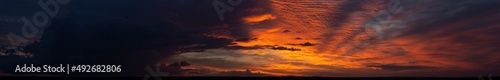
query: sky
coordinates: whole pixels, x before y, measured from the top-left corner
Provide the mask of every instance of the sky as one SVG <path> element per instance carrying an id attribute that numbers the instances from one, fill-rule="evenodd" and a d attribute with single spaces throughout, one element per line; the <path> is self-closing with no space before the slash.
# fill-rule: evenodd
<path id="1" fill-rule="evenodd" d="M 32 38 L 26 38 L 20 46 L 27 50 L 17 53 L 1 53 L 0 58 L 0 76 L 14 76 L 18 75 L 33 76 L 143 76 L 148 72 L 143 68 L 149 65 L 167 64 L 183 61 L 189 62 L 191 66 L 183 66 L 178 76 L 313 76 L 336 77 L 382 77 L 405 76 L 428 77 L 475 77 L 479 75 L 499 74 L 500 58 L 500 8 L 498 0 L 244 0 L 240 3 L 223 0 L 151 0 L 147 1 L 133 0 L 71 0 L 68 4 L 61 5 L 57 15 L 49 18 L 49 25 L 42 27 L 38 27 L 41 33 Z M 35 12 L 43 10 L 34 0 L 1 0 L 0 29 L 0 43 L 7 48 L 12 47 L 7 34 L 11 33 L 22 34 L 22 16 L 31 18 Z M 13 73 L 13 68 L 17 65 L 26 63 L 31 64 L 119 64 L 124 66 L 122 73 L 86 73 L 67 75 L 39 73 L 35 74 Z M 217 10 L 231 8 L 220 15 Z M 244 74 L 247 69 L 253 74 Z"/>

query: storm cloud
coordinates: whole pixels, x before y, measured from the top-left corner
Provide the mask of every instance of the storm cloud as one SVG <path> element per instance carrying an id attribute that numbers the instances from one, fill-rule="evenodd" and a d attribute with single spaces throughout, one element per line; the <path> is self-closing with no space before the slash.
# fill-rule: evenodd
<path id="1" fill-rule="evenodd" d="M 146 74 L 144 68 L 147 65 L 155 64 L 157 60 L 178 54 L 177 51 L 182 51 L 179 47 L 190 45 L 199 44 L 204 45 L 192 49 L 207 49 L 224 47 L 232 43 L 233 39 L 219 37 L 210 35 L 222 29 L 229 31 L 227 34 L 238 32 L 247 32 L 244 30 L 235 30 L 232 28 L 237 28 L 236 24 L 242 24 L 240 18 L 248 14 L 240 14 L 236 16 L 229 15 L 224 23 L 231 25 L 229 26 L 220 26 L 224 22 L 219 21 L 214 9 L 210 0 L 199 1 L 189 0 L 157 0 L 149 1 L 127 0 L 84 1 L 74 0 L 52 20 L 49 26 L 45 29 L 39 44 L 30 44 L 26 46 L 37 46 L 31 47 L 28 51 L 37 55 L 32 59 L 38 64 L 110 64 L 123 65 L 124 72 L 110 75 L 131 76 L 142 76 Z M 242 5 L 240 10 L 244 10 L 253 6 L 251 5 Z M 15 64 L 8 64 L 3 67 L 12 66 L 4 69 L 11 69 Z M 247 36 L 244 34 L 233 34 L 230 36 Z M 98 76 L 95 74 L 81 74 L 87 75 Z M 248 3 L 252 3 L 252 1 L 244 1 Z M 15 63 L 14 60 L 8 63 Z M 235 13 L 242 11 L 233 11 Z"/>

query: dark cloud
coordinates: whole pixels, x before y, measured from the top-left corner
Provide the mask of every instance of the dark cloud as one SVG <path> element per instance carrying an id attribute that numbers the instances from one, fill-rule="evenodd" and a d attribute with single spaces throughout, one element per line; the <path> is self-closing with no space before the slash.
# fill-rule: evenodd
<path id="1" fill-rule="evenodd" d="M 210 75 L 215 76 L 250 76 L 254 77 L 263 76 L 273 76 L 275 75 L 266 74 L 258 72 L 254 72 L 240 71 L 224 71 L 214 74 L 209 74 L 210 77 Z"/>
<path id="2" fill-rule="evenodd" d="M 225 47 L 225 49 L 236 50 L 249 50 L 262 49 L 266 49 L 266 46 L 240 46 L 237 45 L 233 46 L 229 46 Z"/>
<path id="3" fill-rule="evenodd" d="M 410 70 L 414 70 L 429 69 L 438 69 L 435 67 L 426 66 L 410 65 L 404 65 L 388 64 L 383 64 L 379 65 L 368 65 L 365 67 L 372 67 L 381 68 L 382 70 L 397 71 Z"/>
<path id="4" fill-rule="evenodd" d="M 160 64 L 158 69 L 160 69 L 159 71 L 169 74 L 163 76 L 271 76 L 273 75 L 261 73 L 257 71 L 258 72 L 254 72 L 249 69 L 248 69 L 245 71 L 230 70 L 228 71 L 221 71 L 205 68 L 202 67 L 186 68 L 191 65 L 191 64 L 185 61 L 180 61 L 182 62 L 174 62 L 168 65 L 164 64 Z M 228 64 L 226 63 L 221 63 L 219 64 L 209 64 L 210 65 L 214 65 L 212 66 L 220 68 L 222 67 L 216 65 Z M 236 65 L 228 65 L 232 67 L 238 66 Z M 197 65 L 207 65 L 207 64 L 194 64 Z M 208 62 L 215 62 L 209 60 Z M 191 60 L 196 62 L 198 62 L 195 60 Z M 202 62 L 206 62 L 208 61 L 200 61 Z M 226 69 L 230 68 L 228 67 L 224 68 Z"/>
<path id="5" fill-rule="evenodd" d="M 254 72 L 250 70 L 242 71 L 235 70 L 229 71 L 219 71 L 210 69 L 202 68 L 196 68 L 194 69 L 186 69 L 184 73 L 183 71 L 183 74 L 175 75 L 176 76 L 248 76 L 257 77 L 262 76 L 260 77 L 267 76 L 274 76 L 274 75 L 257 72 Z"/>
<path id="6" fill-rule="evenodd" d="M 489 27 L 488 24 L 495 24 L 491 22 L 496 22 L 498 18 L 498 14 L 500 10 L 496 4 L 500 1 L 490 0 L 480 0 L 482 1 L 464 0 L 455 1 L 451 0 L 442 0 L 444 1 L 428 2 L 424 2 L 429 4 L 425 6 L 421 6 L 418 8 L 414 8 L 417 10 L 410 10 L 414 13 L 401 14 L 404 15 L 413 15 L 406 18 L 413 18 L 406 21 L 411 21 L 415 23 L 411 23 L 410 22 L 406 32 L 399 35 L 400 36 L 408 36 L 414 34 L 429 33 L 438 29 L 449 29 L 447 30 L 443 30 L 442 34 L 434 34 L 428 37 L 439 37 L 452 35 L 458 32 L 461 32 L 466 30 L 482 28 Z M 475 22 L 471 21 L 471 23 L 465 23 L 461 25 L 450 25 L 456 22 L 462 22 L 469 19 L 480 19 L 488 21 L 486 22 Z M 490 16 L 489 19 L 483 16 Z M 447 13 L 441 13 L 445 11 Z M 435 14 L 440 13 L 442 14 Z M 429 21 L 422 21 L 427 20 Z M 420 27 L 413 27 L 418 26 Z"/>
<path id="7" fill-rule="evenodd" d="M 223 30 L 227 30 L 233 36 L 247 36 L 248 30 L 235 26 L 241 23 L 240 18 L 255 12 L 249 12 L 243 13 L 245 9 L 257 5 L 252 3 L 257 1 L 245 1 L 232 12 L 226 12 L 224 24 L 228 24 L 230 26 L 217 26 L 222 24 L 218 17 L 212 4 L 212 0 L 197 1 L 187 0 L 156 0 L 150 1 L 128 0 L 105 0 L 103 1 L 72 1 L 68 6 L 66 10 L 62 10 L 52 21 L 50 25 L 45 29 L 39 47 L 33 47 L 30 51 L 36 54 L 34 60 L 40 64 L 114 64 L 123 66 L 123 72 L 119 73 L 109 73 L 109 75 L 120 76 L 142 76 L 146 74 L 144 68 L 147 65 L 154 64 L 157 60 L 177 54 L 176 52 L 184 50 L 221 48 L 233 43 L 231 39 L 219 38 L 205 35 Z M 179 47 L 194 44 L 203 44 L 203 46 L 198 46 L 187 49 L 179 49 Z M 109 76 L 98 74 L 87 74 L 83 73 L 78 76 L 84 76 L 88 75 L 95 76 Z M 14 66 L 14 64 L 7 64 L 4 66 Z M 14 69 L 11 67 L 3 69 Z M 242 13 L 237 15 L 234 13 Z"/>
<path id="8" fill-rule="evenodd" d="M 274 46 L 270 49 L 277 50 L 282 50 L 295 51 L 301 51 L 301 49 L 297 48 L 290 47 L 278 46 Z"/>
<path id="9" fill-rule="evenodd" d="M 296 40 L 301 40 L 303 38 L 298 37 L 296 38 L 294 39 Z"/>
<path id="10" fill-rule="evenodd" d="M 258 38 L 240 38 L 235 41 L 240 42 L 247 42 L 252 40 L 256 40 Z"/>
<path id="11" fill-rule="evenodd" d="M 209 66 L 218 68 L 227 69 L 237 68 L 250 66 L 252 64 L 246 63 L 245 63 L 229 60 L 218 58 L 213 58 L 211 59 L 186 59 L 187 61 L 191 61 L 193 64 L 198 65 L 209 65 Z"/>
<path id="12" fill-rule="evenodd" d="M 290 30 L 284 30 L 283 33 L 285 33 L 292 32 Z"/>
<path id="13" fill-rule="evenodd" d="M 342 54 L 349 55 L 357 53 L 367 49 L 374 46 L 379 46 L 379 43 L 384 43 L 383 41 L 385 35 L 379 35 L 372 33 L 373 29 L 373 25 L 367 25 L 371 20 L 378 24 L 378 21 L 374 19 L 380 16 L 381 17 L 386 17 L 379 14 L 376 14 L 388 9 L 387 5 L 391 5 L 388 3 L 395 0 L 364 0 L 360 1 L 348 1 L 341 5 L 341 7 L 348 7 L 355 6 L 351 8 L 342 8 L 341 12 L 335 15 L 334 19 L 339 19 L 330 24 L 332 32 L 325 34 L 326 38 L 325 37 L 324 41 L 328 41 L 333 40 L 340 42 L 333 47 L 333 51 L 338 51 L 343 48 L 347 48 L 347 51 Z M 398 4 L 397 8 L 403 8 L 403 12 L 407 11 L 423 1 L 407 0 L 397 0 Z M 348 25 L 353 21 L 349 20 L 342 20 L 344 19 L 355 18 L 361 16 L 367 17 L 368 21 L 364 22 L 364 24 L 360 26 L 353 27 Z M 346 29 L 346 28 L 353 29 L 348 33 L 336 33 L 337 30 Z M 362 7 L 369 5 L 375 9 L 374 11 L 367 10 Z M 367 14 L 365 15 L 359 15 L 355 16 L 349 15 L 358 12 L 362 12 Z M 328 36 L 339 36 L 343 37 L 336 39 Z M 391 14 L 390 17 L 397 18 L 392 15 L 399 15 L 397 14 Z M 381 26 L 385 27 L 386 25 Z"/>
<path id="14" fill-rule="evenodd" d="M 225 49 L 238 50 L 249 50 L 264 49 L 279 50 L 297 51 L 301 51 L 301 49 L 300 48 L 288 47 L 277 45 L 261 45 L 249 46 L 245 46 L 231 45 L 233 46 L 229 46 L 225 47 Z M 303 44 L 287 44 L 290 45 L 294 45 L 307 46 L 311 46 L 316 44 L 312 44 L 310 43 L 308 44 L 307 42 Z"/>
<path id="15" fill-rule="evenodd" d="M 182 67 L 190 66 L 191 64 L 185 61 L 180 61 L 182 62 L 175 62 L 168 65 L 164 64 L 160 64 L 159 67 L 160 70 L 159 71 L 168 73 L 168 75 L 175 75 L 183 72 L 184 71 L 186 70 L 182 69 Z"/>
<path id="16" fill-rule="evenodd" d="M 324 38 L 321 43 L 321 44 L 325 44 L 329 42 L 329 41 L 336 40 L 331 36 L 337 35 L 335 31 L 344 25 L 348 25 L 349 24 L 344 24 L 349 22 L 350 14 L 352 14 L 356 12 L 361 11 L 363 10 L 362 6 L 365 4 L 376 2 L 378 1 L 363 0 L 349 1 L 349 0 L 344 2 L 338 6 L 340 10 L 337 12 L 333 14 L 331 14 L 331 23 L 330 23 L 328 28 L 330 32 L 325 33 L 327 34 L 323 34 Z M 347 35 L 347 38 L 344 38 L 343 42 L 342 42 L 334 47 L 335 49 L 333 50 L 336 50 L 345 45 L 345 43 L 351 39 L 359 33 L 361 31 L 357 31 L 357 32 L 351 35 Z M 360 30 L 364 30 L 362 29 L 357 29 Z"/>
<path id="17" fill-rule="evenodd" d="M 444 0 L 442 1 L 424 1 L 424 3 L 428 5 L 417 7 L 409 12 L 396 16 L 401 18 L 406 24 L 405 29 L 395 30 L 390 33 L 397 35 L 391 37 L 397 39 L 415 39 L 411 42 L 404 45 L 430 44 L 419 51 L 426 53 L 433 58 L 437 58 L 460 62 L 464 62 L 474 64 L 473 66 L 481 67 L 483 69 L 492 69 L 497 71 L 498 70 L 491 67 L 499 64 L 493 62 L 497 62 L 500 57 L 496 57 L 500 51 L 500 36 L 498 35 L 500 30 L 500 16 L 500 6 L 498 5 L 500 1 L 492 0 Z"/>
<path id="18" fill-rule="evenodd" d="M 300 46 L 311 46 L 318 45 L 313 43 L 307 42 L 303 42 L 305 43 L 295 44 L 287 44 L 287 45 Z"/>

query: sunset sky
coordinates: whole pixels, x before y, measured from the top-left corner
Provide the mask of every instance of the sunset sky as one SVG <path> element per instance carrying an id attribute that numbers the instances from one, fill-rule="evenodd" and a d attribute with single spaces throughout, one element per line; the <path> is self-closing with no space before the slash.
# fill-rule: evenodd
<path id="1" fill-rule="evenodd" d="M 240 4 L 232 5 L 225 0 L 219 0 L 234 10 L 223 13 L 224 21 L 219 18 L 213 3 L 218 0 L 153 0 L 149 1 L 133 0 L 72 0 L 72 2 L 61 6 L 60 11 L 38 37 L 27 39 L 25 47 L 38 39 L 43 47 L 36 47 L 34 51 L 15 54 L 1 53 L 0 58 L 0 75 L 20 75 L 9 71 L 16 65 L 25 63 L 42 64 L 123 64 L 125 72 L 118 75 L 144 76 L 145 72 L 144 66 L 154 64 L 168 64 L 181 61 L 187 61 L 192 65 L 182 68 L 197 73 L 192 75 L 188 72 L 177 75 L 184 76 L 245 76 L 234 73 L 243 72 L 247 69 L 267 76 L 314 76 L 337 77 L 378 77 L 407 76 L 466 77 L 491 74 L 500 74 L 500 21 L 500 1 L 496 0 L 244 0 Z M 0 8 L 3 12 L 0 16 L 0 45 L 9 46 L 9 40 L 7 36 L 9 32 L 20 34 L 22 23 L 19 19 L 23 16 L 30 16 L 36 11 L 40 10 L 35 1 L 5 1 L 0 1 Z M 20 58 L 12 56 L 27 56 L 33 56 Z M 93 76 L 93 74 L 82 74 Z M 15 10 L 11 8 L 20 8 Z"/>

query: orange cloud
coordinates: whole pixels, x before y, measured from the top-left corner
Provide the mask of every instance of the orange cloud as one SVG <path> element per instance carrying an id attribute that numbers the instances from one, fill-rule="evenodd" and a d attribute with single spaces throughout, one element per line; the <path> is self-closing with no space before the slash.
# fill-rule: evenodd
<path id="1" fill-rule="evenodd" d="M 256 23 L 261 22 L 267 20 L 271 20 L 276 19 L 276 17 L 270 14 L 264 14 L 262 15 L 256 15 L 243 18 L 243 19 L 245 22 L 246 23 Z"/>
<path id="2" fill-rule="evenodd" d="M 263 49 L 247 50 L 240 50 L 226 54 L 229 55 L 239 55 L 237 56 L 227 56 L 217 55 L 194 57 L 189 57 L 195 55 L 183 55 L 184 57 L 195 58 L 202 58 L 219 59 L 248 64 L 243 66 L 236 66 L 233 68 L 248 68 L 276 75 L 312 75 L 312 72 L 330 71 L 325 73 L 343 73 L 347 74 L 351 73 L 350 76 L 359 75 L 401 75 L 399 74 L 420 75 L 414 73 L 423 73 L 436 71 L 459 70 L 474 70 L 480 68 L 482 64 L 490 64 L 496 61 L 488 61 L 483 63 L 465 62 L 463 58 L 475 58 L 465 54 L 472 54 L 485 55 L 488 50 L 492 50 L 497 48 L 484 49 L 480 49 L 485 51 L 468 51 L 473 53 L 464 53 L 466 49 L 470 48 L 479 49 L 473 47 L 484 45 L 490 41 L 495 40 L 495 36 L 479 34 L 474 34 L 483 31 L 489 31 L 497 29 L 498 24 L 486 25 L 486 27 L 479 28 L 450 33 L 445 32 L 453 30 L 458 26 L 469 25 L 472 21 L 473 23 L 495 20 L 490 15 L 468 18 L 440 24 L 437 28 L 432 28 L 427 32 L 414 35 L 397 36 L 389 35 L 389 39 L 382 39 L 377 37 L 378 35 L 374 30 L 369 28 L 365 29 L 365 24 L 372 20 L 373 11 L 382 10 L 385 6 L 384 1 L 350 1 L 346 0 L 342 1 L 327 1 L 320 3 L 313 3 L 318 0 L 285 1 L 281 0 L 271 0 L 271 13 L 262 15 L 252 16 L 244 18 L 245 22 L 250 23 L 260 22 L 272 19 L 271 24 L 253 24 L 250 26 L 266 28 L 253 28 L 249 31 L 251 36 L 257 39 L 247 42 L 236 42 L 240 46 L 275 45 L 300 49 L 302 51 L 294 51 Z M 413 26 L 419 29 L 428 19 L 419 20 L 414 23 L 408 23 L 403 26 Z M 474 41 L 480 40 L 484 42 L 461 42 L 457 39 L 464 36 Z M 394 32 L 394 34 L 402 34 L 407 32 L 411 32 L 412 28 L 406 28 Z M 308 46 L 286 45 L 289 44 L 298 44 L 308 42 L 318 44 L 313 46 Z M 413 18 L 406 15 L 397 17 L 400 19 Z M 428 37 L 441 34 L 454 34 L 437 37 Z M 486 59 L 500 59 L 498 57 L 491 55 Z M 355 7 L 360 10 L 343 9 L 347 7 Z M 376 65 L 376 67 L 368 67 L 368 65 Z M 352 53 L 352 55 L 343 55 L 347 53 Z M 206 64 L 201 66 L 215 66 Z M 383 71 L 385 70 L 396 70 L 394 71 Z M 350 5 L 355 4 L 359 6 Z"/>

